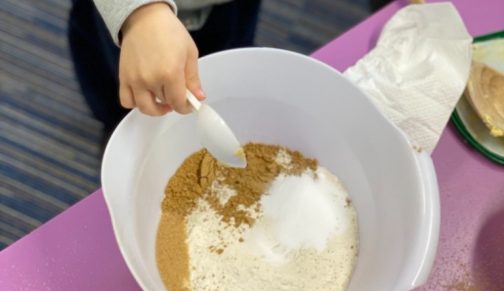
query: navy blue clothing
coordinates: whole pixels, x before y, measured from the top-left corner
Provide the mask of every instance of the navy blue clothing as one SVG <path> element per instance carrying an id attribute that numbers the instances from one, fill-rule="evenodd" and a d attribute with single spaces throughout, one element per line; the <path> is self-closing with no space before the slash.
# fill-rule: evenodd
<path id="1" fill-rule="evenodd" d="M 71 53 L 77 78 L 86 101 L 95 117 L 103 123 L 106 138 L 111 133 L 128 111 L 120 106 L 118 94 L 119 88 L 118 72 L 119 56 L 119 49 L 113 42 L 104 22 L 96 8 L 92 0 L 74 0 L 69 19 L 69 40 Z M 239 0 L 220 5 L 215 5 L 205 24 L 199 31 L 190 32 L 199 50 L 201 56 L 228 49 L 241 47 L 252 46 L 259 13 L 260 0 Z"/>

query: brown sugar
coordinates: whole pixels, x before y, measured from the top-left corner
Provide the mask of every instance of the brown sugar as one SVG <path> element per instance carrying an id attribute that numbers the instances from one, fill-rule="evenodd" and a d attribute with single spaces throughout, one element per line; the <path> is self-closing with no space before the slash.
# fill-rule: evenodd
<path id="1" fill-rule="evenodd" d="M 165 190 L 165 195 L 162 204 L 162 209 L 163 213 L 176 213 L 184 217 L 196 206 L 197 198 L 201 196 L 203 191 L 207 189 L 200 186 L 200 166 L 204 156 L 207 154 L 206 150 L 200 150 L 187 158 L 177 170 L 173 176 L 171 177 Z"/>
<path id="2" fill-rule="evenodd" d="M 188 247 L 185 241 L 186 235 L 186 225 L 182 216 L 172 213 L 163 213 L 161 218 L 156 241 L 156 255 L 158 270 L 164 270 L 160 272 L 161 277 L 167 289 L 177 291 L 189 291 L 189 268 Z"/>
<path id="3" fill-rule="evenodd" d="M 286 169 L 275 163 L 275 158 L 281 146 L 250 143 L 244 146 L 244 150 L 247 160 L 247 165 L 245 169 L 227 167 L 220 164 L 204 149 L 193 154 L 185 160 L 170 180 L 166 188 L 162 208 L 163 212 L 173 212 L 183 216 L 187 215 L 194 209 L 199 198 L 205 198 L 216 211 L 223 216 L 223 221 L 228 222 L 233 219 L 236 226 L 244 223 L 251 225 L 254 220 L 243 210 L 239 209 L 238 205 L 242 205 L 246 208 L 255 204 L 271 183 L 281 172 L 290 175 L 300 175 L 307 169 L 315 170 L 317 166 L 316 160 L 306 158 L 300 153 L 296 151 L 286 150 L 292 158 L 292 167 Z M 230 198 L 225 205 L 221 206 L 215 194 L 208 191 L 217 177 L 223 177 L 223 183 L 237 191 L 237 195 Z"/>
<path id="4" fill-rule="evenodd" d="M 190 275 L 186 228 L 186 218 L 196 207 L 200 199 L 206 200 L 213 209 L 222 217 L 222 221 L 235 228 L 243 224 L 251 226 L 256 221 L 250 210 L 254 212 L 260 211 L 260 199 L 274 179 L 281 173 L 289 175 L 300 175 L 308 169 L 315 171 L 317 167 L 317 161 L 313 159 L 307 159 L 300 152 L 288 150 L 280 146 L 250 143 L 243 147 L 247 162 L 247 167 L 243 169 L 237 168 L 230 168 L 222 165 L 204 149 L 193 154 L 186 159 L 170 179 L 165 190 L 165 194 L 162 204 L 162 217 L 156 242 L 158 266 L 163 280 L 168 290 L 188 290 Z M 220 183 L 234 190 L 236 194 L 230 197 L 222 204 L 213 186 Z M 290 166 L 287 168 L 280 165 L 274 160 L 281 149 L 285 150 L 291 158 Z M 220 254 L 226 250 L 215 247 L 208 250 Z"/>

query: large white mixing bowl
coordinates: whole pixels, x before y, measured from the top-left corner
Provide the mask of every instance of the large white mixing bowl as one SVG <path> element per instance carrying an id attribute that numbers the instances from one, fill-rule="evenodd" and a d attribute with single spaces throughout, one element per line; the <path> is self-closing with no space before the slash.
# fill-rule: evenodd
<path id="1" fill-rule="evenodd" d="M 309 57 L 278 49 L 252 48 L 226 51 L 203 58 L 200 62 L 201 80 L 208 96 L 208 101 L 224 118 L 242 142 L 253 141 L 282 145 L 299 150 L 307 156 L 317 158 L 321 164 L 341 178 L 348 190 L 358 213 L 360 236 L 360 252 L 356 269 L 348 291 L 408 290 L 425 282 L 435 257 L 439 228 L 439 204 L 437 183 L 432 161 L 428 155 L 413 150 L 406 137 L 382 115 L 365 94 L 334 69 Z M 120 124 L 108 144 L 103 161 L 102 180 L 105 197 L 112 219 L 115 235 L 122 253 L 132 273 L 144 290 L 163 290 L 163 284 L 157 270 L 155 256 L 155 237 L 161 213 L 160 207 L 166 182 L 185 158 L 200 147 L 197 136 L 194 116 L 171 114 L 158 118 L 147 117 L 134 109 Z"/>

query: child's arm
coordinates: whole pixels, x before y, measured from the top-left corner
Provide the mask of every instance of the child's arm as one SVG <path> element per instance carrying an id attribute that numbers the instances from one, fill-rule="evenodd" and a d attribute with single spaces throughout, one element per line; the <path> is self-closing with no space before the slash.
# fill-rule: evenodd
<path id="1" fill-rule="evenodd" d="M 171 7 L 175 14 L 177 14 L 177 6 L 174 0 L 93 0 L 93 1 L 104 21 L 112 37 L 115 44 L 119 46 L 122 26 L 128 17 L 136 10 L 149 4 L 158 3 L 165 3 Z"/>
<path id="2" fill-rule="evenodd" d="M 182 113 L 189 113 L 191 109 L 186 100 L 185 95 L 186 87 L 200 100 L 204 99 L 204 95 L 200 85 L 197 60 L 198 56 L 198 51 L 194 42 L 183 25 L 178 19 L 172 9 L 176 9 L 172 1 L 150 3 L 137 8 L 121 22 L 116 20 L 106 19 L 107 15 L 113 17 L 103 11 L 113 9 L 112 5 L 129 5 L 133 2 L 144 4 L 150 1 L 140 1 L 94 0 L 97 6 L 105 20 L 115 40 L 119 41 L 119 35 L 122 35 L 119 70 L 120 90 L 119 94 L 121 103 L 126 108 L 138 107 L 143 113 L 150 115 L 162 115 L 172 110 Z M 156 97 L 164 101 L 164 105 L 155 102 Z M 124 12 L 117 12 L 121 17 Z M 116 7 L 118 11 L 124 8 Z M 120 23 L 120 32 L 118 27 L 117 23 Z"/>

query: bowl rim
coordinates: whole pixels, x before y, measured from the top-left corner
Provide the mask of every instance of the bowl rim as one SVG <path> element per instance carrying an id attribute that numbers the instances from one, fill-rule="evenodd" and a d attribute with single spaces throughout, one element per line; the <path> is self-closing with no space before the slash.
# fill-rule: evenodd
<path id="1" fill-rule="evenodd" d="M 349 80 L 345 78 L 343 74 L 333 67 L 313 57 L 282 49 L 265 47 L 249 47 L 222 51 L 202 57 L 199 61 L 232 54 L 247 52 L 261 52 L 286 54 L 307 59 L 320 65 L 338 75 L 362 93 L 382 117 L 387 124 L 393 128 L 396 134 L 407 143 L 411 150 L 416 169 L 418 181 L 421 188 L 421 194 L 419 194 L 423 202 L 423 208 L 424 214 L 420 224 L 418 236 L 422 238 L 418 252 L 421 257 L 417 269 L 412 272 L 413 277 L 405 281 L 397 279 L 396 283 L 402 282 L 407 286 L 396 286 L 393 290 L 404 290 L 404 288 L 412 289 L 420 286 L 426 282 L 432 268 L 436 254 L 439 237 L 440 221 L 440 209 L 439 192 L 435 169 L 430 155 L 414 146 L 404 132 L 387 118 L 383 114 L 372 100 L 370 96 Z M 132 275 L 143 290 L 148 290 L 141 276 L 137 273 L 133 258 L 129 256 L 122 243 L 122 236 L 119 230 L 119 224 L 114 213 L 115 213 L 109 193 L 107 183 L 105 177 L 105 171 L 108 167 L 109 161 L 108 157 L 115 139 L 124 126 L 127 120 L 131 119 L 134 114 L 140 114 L 136 108 L 128 113 L 121 121 L 112 134 L 106 146 L 102 160 L 101 174 L 102 190 L 105 202 L 110 215 L 114 236 L 122 256 Z"/>

